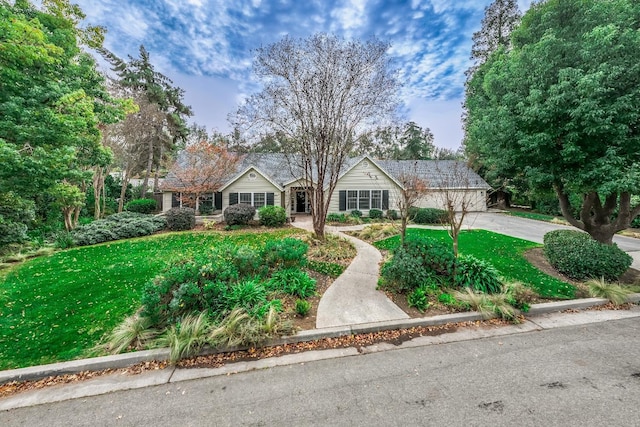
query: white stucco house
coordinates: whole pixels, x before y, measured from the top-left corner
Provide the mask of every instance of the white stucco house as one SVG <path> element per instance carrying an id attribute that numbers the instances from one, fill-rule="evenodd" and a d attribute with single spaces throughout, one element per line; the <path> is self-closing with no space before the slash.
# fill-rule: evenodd
<path id="1" fill-rule="evenodd" d="M 487 210 L 486 197 L 489 185 L 463 162 L 448 160 L 377 160 L 365 155 L 347 159 L 339 176 L 335 190 L 331 197 L 329 213 L 348 213 L 357 209 L 367 216 L 371 209 L 397 210 L 403 174 L 413 174 L 425 182 L 430 190 L 426 196 L 415 204 L 419 207 L 429 207 L 444 208 L 442 194 L 446 190 L 450 194 L 457 193 L 465 200 L 471 211 L 483 211 Z M 204 204 L 209 203 L 214 210 L 223 210 L 230 205 L 238 203 L 250 204 L 257 208 L 267 205 L 283 206 L 289 216 L 308 213 L 310 208 L 305 185 L 301 173 L 297 174 L 284 154 L 272 153 L 251 153 L 243 156 L 238 163 L 236 172 L 229 177 L 217 193 L 205 196 Z M 174 190 L 181 188 L 175 177 L 170 174 L 165 178 L 162 188 L 172 189 L 163 191 L 162 211 L 166 211 L 183 203 L 182 193 Z"/>

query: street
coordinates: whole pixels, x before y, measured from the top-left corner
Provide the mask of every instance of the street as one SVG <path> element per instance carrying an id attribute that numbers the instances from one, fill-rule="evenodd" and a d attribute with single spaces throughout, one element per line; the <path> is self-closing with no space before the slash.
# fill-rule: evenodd
<path id="1" fill-rule="evenodd" d="M 104 426 L 301 425 L 502 425 L 545 426 L 638 425 L 638 403 L 640 399 L 640 344 L 637 318 L 523 333 L 512 335 L 396 350 L 273 368 L 233 375 L 182 382 L 8 411 L 0 413 L 0 426 Z"/>

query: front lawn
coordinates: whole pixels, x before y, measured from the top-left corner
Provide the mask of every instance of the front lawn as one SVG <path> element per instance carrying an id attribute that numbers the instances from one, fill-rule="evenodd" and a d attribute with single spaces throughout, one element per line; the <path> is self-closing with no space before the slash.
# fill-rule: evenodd
<path id="1" fill-rule="evenodd" d="M 528 285 L 538 293 L 541 297 L 548 298 L 566 299 L 575 297 L 575 286 L 547 275 L 533 266 L 524 258 L 523 253 L 530 248 L 542 247 L 536 243 L 483 230 L 470 230 L 461 233 L 459 239 L 459 248 L 460 254 L 473 256 L 477 258 L 491 263 L 506 280 L 519 281 Z M 412 228 L 407 230 L 407 235 L 435 238 L 445 241 L 452 242 L 446 230 L 416 229 Z M 374 243 L 379 249 L 390 250 L 397 248 L 400 243 L 400 236 L 396 236 Z"/>
<path id="2" fill-rule="evenodd" d="M 238 232 L 234 233 L 171 233 L 68 250 L 26 262 L 0 277 L 0 370 L 9 369 L 74 359 L 82 356 L 98 343 L 103 336 L 139 308 L 142 286 L 168 265 L 191 256 L 224 240 L 238 244 L 259 245 L 270 239 L 280 239 L 305 232 L 289 228 L 267 233 Z"/>

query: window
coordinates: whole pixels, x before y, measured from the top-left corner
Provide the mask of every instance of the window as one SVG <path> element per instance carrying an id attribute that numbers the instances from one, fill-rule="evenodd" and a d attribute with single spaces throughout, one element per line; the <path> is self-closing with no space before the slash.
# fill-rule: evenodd
<path id="1" fill-rule="evenodd" d="M 258 175 L 254 172 L 250 172 L 248 175 L 248 179 L 251 181 L 252 181 L 256 180 L 257 176 Z"/>
<path id="2" fill-rule="evenodd" d="M 372 193 L 368 190 L 360 190 L 359 193 L 359 210 L 366 210 L 370 209 L 370 193 Z"/>
<path id="3" fill-rule="evenodd" d="M 252 193 L 239 193 L 239 203 L 252 205 Z"/>
<path id="4" fill-rule="evenodd" d="M 256 209 L 258 209 L 265 206 L 265 193 L 254 193 L 253 196 L 254 196 L 253 205 Z"/>
<path id="5" fill-rule="evenodd" d="M 382 191 L 380 190 L 372 190 L 371 193 L 371 209 L 382 209 Z"/>
<path id="6" fill-rule="evenodd" d="M 358 209 L 358 191 L 350 190 L 347 193 L 347 210 L 354 210 Z"/>

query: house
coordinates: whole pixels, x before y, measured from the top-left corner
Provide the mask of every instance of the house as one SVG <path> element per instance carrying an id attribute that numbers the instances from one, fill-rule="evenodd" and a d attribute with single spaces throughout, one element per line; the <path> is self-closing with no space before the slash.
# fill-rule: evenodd
<path id="1" fill-rule="evenodd" d="M 463 162 L 447 160 L 376 160 L 366 155 L 347 159 L 340 174 L 330 202 L 329 212 L 344 213 L 359 209 L 366 217 L 371 209 L 389 210 L 396 209 L 400 198 L 403 178 L 407 174 L 415 176 L 424 181 L 429 188 L 428 193 L 414 205 L 421 207 L 444 208 L 444 193 L 457 204 L 464 199 L 470 211 L 486 211 L 486 193 L 490 188 L 486 182 Z M 289 216 L 310 212 L 310 205 L 302 173 L 296 165 L 292 165 L 284 154 L 274 153 L 252 153 L 242 157 L 237 166 L 236 172 L 229 177 L 217 193 L 205 196 L 202 203 L 214 210 L 223 210 L 230 205 L 238 203 L 250 204 L 258 209 L 266 205 L 282 206 Z M 184 200 L 180 192 L 163 191 L 163 211 L 181 205 Z M 176 177 L 169 174 L 165 179 L 164 188 L 179 188 Z"/>

